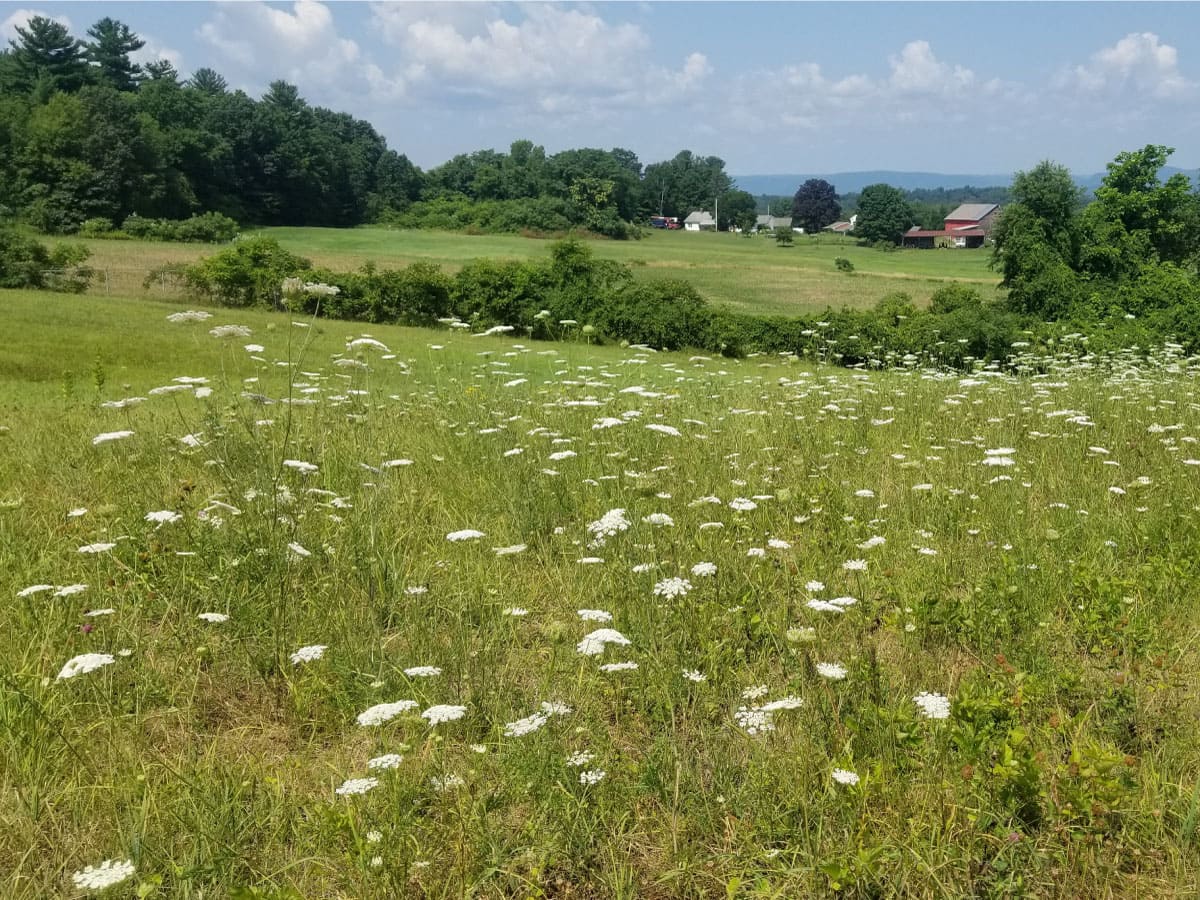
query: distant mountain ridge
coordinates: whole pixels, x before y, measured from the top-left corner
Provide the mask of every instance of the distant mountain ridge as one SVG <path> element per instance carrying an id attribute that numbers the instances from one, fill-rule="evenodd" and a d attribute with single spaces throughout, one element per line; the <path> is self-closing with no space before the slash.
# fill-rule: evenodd
<path id="1" fill-rule="evenodd" d="M 809 178 L 820 178 L 832 183 L 839 193 L 857 192 L 869 184 L 884 183 L 906 190 L 921 189 L 954 188 L 966 186 L 980 187 L 1007 187 L 1011 182 L 1012 174 L 953 174 L 929 172 L 907 172 L 887 170 L 876 170 L 827 174 L 757 174 L 732 176 L 738 188 L 754 195 L 787 196 L 794 194 L 799 185 Z M 1091 192 L 1101 184 L 1104 173 L 1072 175 L 1077 184 Z M 1200 170 L 1166 166 L 1161 172 L 1163 178 L 1181 172 L 1196 181 Z"/>

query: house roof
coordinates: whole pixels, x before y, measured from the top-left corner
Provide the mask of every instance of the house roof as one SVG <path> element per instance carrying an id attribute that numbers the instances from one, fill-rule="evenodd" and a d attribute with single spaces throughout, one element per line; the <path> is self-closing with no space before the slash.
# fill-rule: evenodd
<path id="1" fill-rule="evenodd" d="M 921 229 L 916 225 L 903 234 L 903 238 L 928 238 L 951 237 L 986 237 L 987 233 L 981 228 L 968 226 L 960 227 L 949 230 L 941 230 Z"/>
<path id="2" fill-rule="evenodd" d="M 792 216 L 785 217 L 763 214 L 756 217 L 756 226 L 761 227 L 773 228 L 776 227 L 791 227 L 792 223 Z"/>
<path id="3" fill-rule="evenodd" d="M 846 232 L 852 230 L 853 226 L 850 222 L 844 221 L 839 221 L 825 227 L 825 230 L 829 230 L 837 232 Z"/>
<path id="4" fill-rule="evenodd" d="M 998 208 L 998 204 L 990 203 L 967 203 L 959 206 L 945 217 L 946 221 L 980 221 Z"/>
<path id="5" fill-rule="evenodd" d="M 710 212 L 706 211 L 692 211 L 684 220 L 684 224 L 715 225 L 715 222 Z"/>

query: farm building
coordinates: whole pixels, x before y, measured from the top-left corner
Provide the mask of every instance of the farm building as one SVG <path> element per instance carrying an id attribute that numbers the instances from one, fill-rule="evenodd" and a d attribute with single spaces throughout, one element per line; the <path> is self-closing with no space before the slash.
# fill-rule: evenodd
<path id="1" fill-rule="evenodd" d="M 961 205 L 944 218 L 944 227 L 940 230 L 922 229 L 915 226 L 902 236 L 902 246 L 929 250 L 938 246 L 964 248 L 980 248 L 992 229 L 999 208 L 998 204 L 970 203 Z"/>
<path id="2" fill-rule="evenodd" d="M 688 231 L 716 230 L 716 223 L 711 213 L 707 211 L 693 211 L 684 220 L 684 229 Z"/>
<path id="3" fill-rule="evenodd" d="M 772 231 L 777 228 L 792 228 L 792 217 L 788 216 L 777 216 L 766 214 L 756 216 L 756 223 L 755 227 L 757 231 Z"/>

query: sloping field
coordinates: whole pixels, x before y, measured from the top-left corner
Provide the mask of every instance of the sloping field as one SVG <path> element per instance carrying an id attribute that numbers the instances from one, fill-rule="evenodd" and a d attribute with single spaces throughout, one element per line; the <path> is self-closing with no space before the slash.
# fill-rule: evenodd
<path id="1" fill-rule="evenodd" d="M 110 896 L 407 897 L 1186 897 L 1196 886 L 1200 748 L 1197 439 L 1194 368 L 1170 358 L 1104 370 L 1045 360 L 1043 378 L 817 370 L 787 359 L 726 360 L 393 328 L 224 310 L 201 315 L 149 301 L 0 292 L 10 342 L 0 359 L 0 811 L 0 894 L 9 899 L 81 895 L 76 885 L 120 881 Z"/>

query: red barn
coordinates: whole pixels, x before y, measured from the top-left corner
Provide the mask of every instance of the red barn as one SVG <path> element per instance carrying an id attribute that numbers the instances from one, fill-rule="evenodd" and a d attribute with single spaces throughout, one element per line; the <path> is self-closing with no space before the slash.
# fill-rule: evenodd
<path id="1" fill-rule="evenodd" d="M 905 247 L 930 248 L 937 246 L 947 246 L 973 248 L 981 247 L 991 230 L 999 209 L 998 204 L 976 203 L 961 204 L 945 218 L 943 230 L 925 230 L 915 227 L 904 233 L 902 243 Z"/>
<path id="2" fill-rule="evenodd" d="M 961 204 L 944 219 L 944 227 L 947 237 L 954 239 L 955 246 L 979 247 L 990 232 L 1000 207 L 996 204 L 980 203 Z"/>

